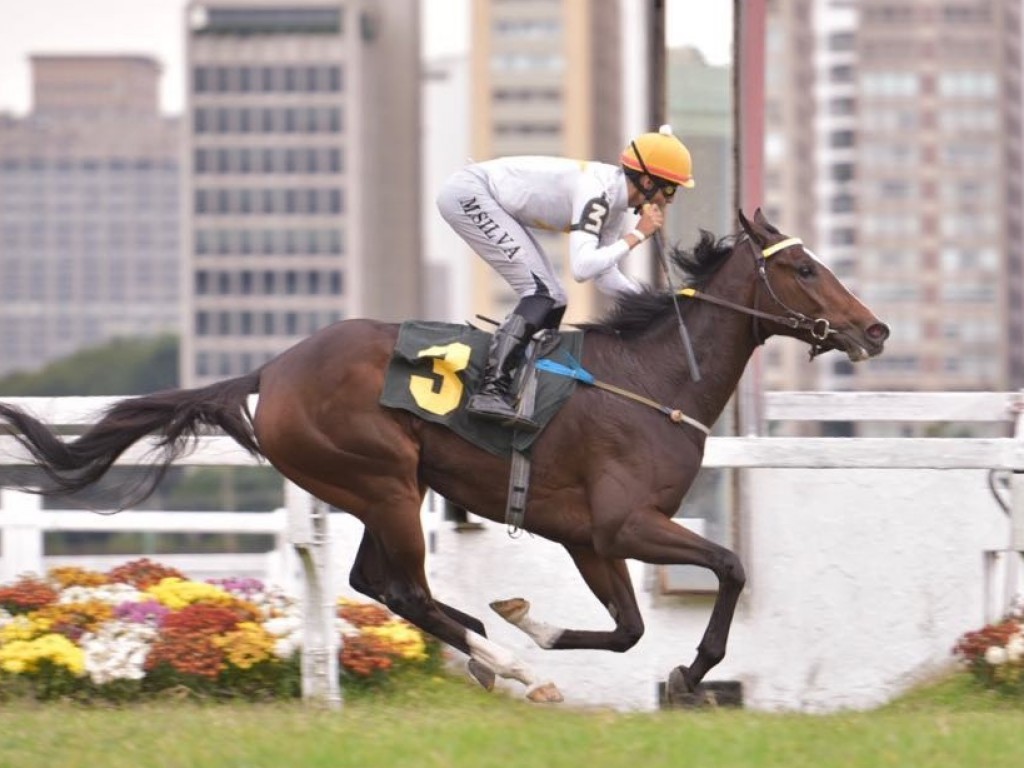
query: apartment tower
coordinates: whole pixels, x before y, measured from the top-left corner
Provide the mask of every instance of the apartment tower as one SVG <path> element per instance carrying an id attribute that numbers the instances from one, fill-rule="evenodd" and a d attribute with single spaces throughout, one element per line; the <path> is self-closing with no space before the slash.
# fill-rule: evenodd
<path id="1" fill-rule="evenodd" d="M 188 5 L 185 20 L 188 76 L 185 232 L 186 278 L 182 373 L 186 384 L 193 385 L 249 371 L 316 330 L 341 319 L 361 316 L 397 321 L 419 315 L 421 303 L 419 3 L 413 0 L 197 0 Z"/>
<path id="2" fill-rule="evenodd" d="M 37 55 L 31 57 L 33 105 L 25 117 L 0 114 L 0 374 L 35 370 L 47 363 L 119 337 L 145 337 L 178 331 L 180 306 L 179 273 L 179 120 L 158 114 L 159 63 L 147 56 L 82 55 Z"/>
<path id="3" fill-rule="evenodd" d="M 827 389 L 900 390 L 968 390 L 1020 388 L 1024 380 L 1024 244 L 1022 240 L 1021 95 L 1021 5 L 1011 0 L 817 0 L 813 6 L 814 55 L 784 71 L 769 51 L 768 80 L 781 79 L 789 108 L 816 115 L 815 194 L 818 254 L 894 329 L 884 356 L 858 367 L 831 355 L 815 385 Z M 806 31 L 798 9 L 806 0 L 778 0 L 770 4 L 769 49 L 798 50 Z M 778 119 L 779 98 L 769 104 L 770 128 L 766 155 L 776 146 L 798 164 L 801 131 Z M 787 194 L 779 179 L 767 179 L 780 210 L 801 210 L 806 200 L 806 184 L 793 185 Z M 792 387 L 795 380 L 776 376 L 774 386 Z"/>
<path id="4" fill-rule="evenodd" d="M 471 100 L 471 147 L 474 160 L 513 155 L 554 155 L 616 163 L 623 144 L 620 20 L 620 0 L 472 0 Z M 539 233 L 538 239 L 561 273 L 568 293 L 567 323 L 592 318 L 605 304 L 591 284 L 574 282 L 567 260 L 567 237 L 560 233 Z M 515 295 L 483 261 L 467 252 L 466 257 L 473 259 L 473 303 L 475 311 L 500 320 L 515 304 Z"/>

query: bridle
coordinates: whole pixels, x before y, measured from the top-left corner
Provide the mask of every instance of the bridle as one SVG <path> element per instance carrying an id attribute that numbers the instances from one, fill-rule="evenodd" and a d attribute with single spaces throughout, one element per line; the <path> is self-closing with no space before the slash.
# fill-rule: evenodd
<path id="1" fill-rule="evenodd" d="M 795 245 L 802 245 L 802 239 L 794 237 L 788 238 L 758 251 L 752 239 L 748 236 L 745 241 L 750 247 L 760 279 L 771 299 L 785 311 L 785 315 L 774 314 L 758 309 L 755 302 L 755 307 L 749 307 L 691 288 L 683 288 L 674 292 L 676 296 L 698 299 L 716 305 L 726 307 L 754 318 L 754 334 L 758 345 L 764 344 L 765 339 L 761 336 L 757 319 L 767 320 L 797 330 L 807 330 L 815 341 L 811 343 L 810 359 L 827 351 L 822 343 L 837 332 L 826 318 L 813 319 L 790 307 L 780 299 L 772 287 L 767 274 L 767 260 L 778 252 Z"/>

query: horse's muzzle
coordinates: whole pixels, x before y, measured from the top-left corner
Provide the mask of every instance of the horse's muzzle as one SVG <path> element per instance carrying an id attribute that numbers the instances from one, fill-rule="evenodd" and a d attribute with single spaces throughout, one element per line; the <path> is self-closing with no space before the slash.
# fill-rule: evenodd
<path id="1" fill-rule="evenodd" d="M 837 331 L 835 345 L 847 354 L 848 358 L 853 362 L 859 362 L 881 354 L 884 348 L 885 341 L 889 338 L 890 330 L 886 323 L 876 322 L 864 328 L 854 327 Z"/>

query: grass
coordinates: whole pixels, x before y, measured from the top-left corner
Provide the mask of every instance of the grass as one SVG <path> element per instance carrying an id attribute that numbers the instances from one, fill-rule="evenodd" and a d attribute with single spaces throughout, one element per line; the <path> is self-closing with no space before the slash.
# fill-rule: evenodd
<path id="1" fill-rule="evenodd" d="M 678 766 L 738 766 L 799 768 L 803 766 L 959 768 L 976 765 L 995 768 L 1024 765 L 1024 701 L 1007 700 L 986 693 L 961 674 L 872 712 L 827 715 L 769 714 L 733 710 L 628 714 L 533 705 L 501 694 L 488 694 L 463 680 L 444 677 L 410 678 L 386 693 L 350 695 L 339 713 L 292 704 L 210 704 L 170 701 L 118 708 L 23 703 L 0 705 L 0 768 L 215 768 L 337 768 L 361 766 L 580 768 Z"/>

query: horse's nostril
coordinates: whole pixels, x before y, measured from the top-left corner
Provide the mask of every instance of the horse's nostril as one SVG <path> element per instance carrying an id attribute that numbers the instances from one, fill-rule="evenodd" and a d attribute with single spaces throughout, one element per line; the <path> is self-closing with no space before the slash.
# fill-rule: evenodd
<path id="1" fill-rule="evenodd" d="M 890 333 L 889 327 L 883 323 L 874 323 L 866 329 L 866 334 L 870 340 L 879 343 L 886 341 L 889 337 Z"/>

